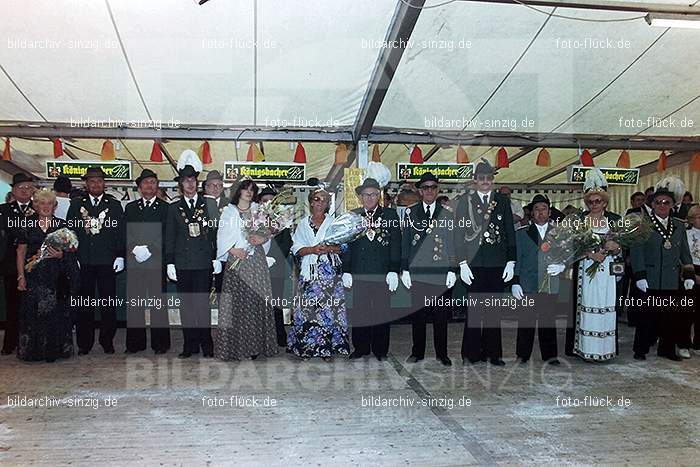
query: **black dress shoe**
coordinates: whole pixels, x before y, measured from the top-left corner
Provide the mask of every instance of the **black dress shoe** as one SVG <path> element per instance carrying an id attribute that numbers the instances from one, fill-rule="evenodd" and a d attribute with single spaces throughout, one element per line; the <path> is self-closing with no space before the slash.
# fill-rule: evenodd
<path id="1" fill-rule="evenodd" d="M 183 359 L 189 358 L 193 355 L 192 354 L 191 352 L 183 352 L 178 355 L 178 358 Z"/>
<path id="2" fill-rule="evenodd" d="M 207 350 L 209 351 L 204 351 L 202 352 L 203 358 L 213 358 L 214 356 L 213 351 Z"/>
<path id="3" fill-rule="evenodd" d="M 252 360 L 256 360 L 258 357 L 258 355 L 253 355 L 249 358 Z M 205 355 L 206 357 L 206 354 Z"/>
<path id="4" fill-rule="evenodd" d="M 10 355 L 14 353 L 14 350 L 13 350 L 4 349 L 0 350 L 0 355 Z"/>
<path id="5" fill-rule="evenodd" d="M 555 358 L 547 360 L 547 364 L 556 366 L 559 365 L 560 365 L 560 361 L 558 359 Z"/>
<path id="6" fill-rule="evenodd" d="M 482 362 L 481 358 L 477 359 L 467 358 L 466 361 L 463 357 L 463 363 L 466 363 L 467 361 L 471 364 L 477 364 Z"/>
<path id="7" fill-rule="evenodd" d="M 424 357 L 419 357 L 412 355 L 408 357 L 406 361 L 408 363 L 416 363 L 424 359 Z"/>
<path id="8" fill-rule="evenodd" d="M 495 358 L 491 358 L 489 361 L 490 364 L 497 366 L 505 366 L 505 362 L 503 360 Z"/>
<path id="9" fill-rule="evenodd" d="M 89 353 L 89 351 L 83 349 L 79 349 L 78 354 L 80 356 L 84 355 L 88 355 Z"/>
<path id="10" fill-rule="evenodd" d="M 674 354 L 675 355 L 664 355 L 664 357 L 670 360 L 675 361 L 680 361 L 683 359 L 679 356 Z"/>
<path id="11" fill-rule="evenodd" d="M 646 355 L 638 353 L 635 353 L 633 357 L 636 360 L 645 361 L 646 359 Z"/>
<path id="12" fill-rule="evenodd" d="M 443 358 L 438 358 L 438 362 L 439 360 L 441 364 L 445 366 L 452 366 L 452 363 L 449 357 L 441 357 Z"/>
<path id="13" fill-rule="evenodd" d="M 158 349 L 153 352 L 157 355 L 164 354 L 168 351 L 164 349 Z"/>
<path id="14" fill-rule="evenodd" d="M 114 354 L 115 352 L 115 350 L 113 346 L 108 346 L 110 347 L 104 347 L 104 353 L 107 354 Z"/>
<path id="15" fill-rule="evenodd" d="M 52 363 L 56 361 L 56 358 L 47 358 L 45 361 L 48 363 Z"/>
<path id="16" fill-rule="evenodd" d="M 375 356 L 378 361 L 383 361 L 387 359 L 387 356 L 385 355 L 375 355 Z"/>
<path id="17" fill-rule="evenodd" d="M 126 349 L 124 353 L 127 354 L 134 354 L 139 352 L 141 350 L 136 350 Z"/>
<path id="18" fill-rule="evenodd" d="M 363 354 L 355 350 L 347 357 L 351 360 L 352 360 L 361 358 L 370 354 Z"/>
<path id="19" fill-rule="evenodd" d="M 529 358 L 527 358 L 521 357 L 520 359 L 520 363 L 523 364 L 527 364 L 529 362 Z"/>

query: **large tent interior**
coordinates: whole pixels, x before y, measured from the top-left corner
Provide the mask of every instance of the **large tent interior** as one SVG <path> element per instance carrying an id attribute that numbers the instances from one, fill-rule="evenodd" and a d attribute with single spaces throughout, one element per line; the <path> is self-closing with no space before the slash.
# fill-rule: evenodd
<path id="1" fill-rule="evenodd" d="M 632 193 L 654 185 L 663 175 L 677 175 L 696 198 L 700 193 L 700 29 L 655 26 L 646 19 L 669 16 L 700 25 L 700 2 L 691 0 L 570 1 L 464 0 L 103 0 L 5 0 L 0 7 L 0 136 L 6 150 L 0 164 L 0 195 L 5 196 L 15 173 L 31 173 L 39 185 L 51 186 L 47 161 L 100 161 L 104 141 L 113 141 L 117 161 L 131 161 L 132 180 L 146 167 L 172 183 L 179 154 L 209 141 L 212 159 L 203 171 L 222 170 L 225 161 L 245 161 L 250 143 L 261 145 L 265 162 L 292 162 L 298 142 L 306 148 L 306 175 L 326 182 L 342 197 L 344 168 L 365 167 L 376 145 L 395 182 L 400 182 L 396 169 L 418 146 L 425 162 L 454 162 L 460 145 L 474 164 L 483 158 L 496 166 L 499 148 L 507 150 L 509 167 L 499 169 L 494 183 L 513 187 L 513 198 L 524 205 L 538 192 L 546 193 L 558 207 L 583 207 L 582 183 L 571 183 L 566 172 L 588 150 L 598 168 L 616 168 L 623 150 L 640 175 L 635 185 L 610 185 L 610 211 L 625 213 Z M 301 368 L 288 356 L 261 362 L 242 362 L 233 370 L 222 370 L 223 361 L 174 362 L 179 370 L 160 379 L 156 359 L 96 356 L 55 365 L 25 365 L 2 356 L 0 394 L 111 395 L 121 400 L 118 408 L 41 410 L 0 405 L 0 462 L 6 465 L 36 463 L 189 464 L 403 464 L 434 465 L 568 463 L 696 464 L 700 419 L 697 357 L 680 367 L 664 363 L 640 366 L 631 359 L 632 331 L 621 324 L 620 358 L 612 364 L 593 366 L 572 362 L 555 371 L 510 366 L 505 372 L 402 364 L 410 344 L 410 326 L 394 326 L 391 364 L 335 362 L 330 366 L 312 362 Z M 373 410 L 359 407 L 360 393 L 473 398 L 472 407 Z M 274 394 L 282 403 L 275 409 L 202 409 L 201 394 Z M 632 398 L 632 408 L 561 408 L 553 397 L 587 392 Z M 450 331 L 451 354 L 458 355 L 461 332 L 453 322 Z M 135 199 L 134 181 L 110 183 L 129 192 L 122 201 Z M 154 144 L 164 153 L 162 163 L 150 160 Z M 550 165 L 536 163 L 542 148 L 550 154 Z M 514 327 L 504 331 L 504 342 L 514 343 Z M 62 145 L 62 156 L 55 158 L 55 139 Z M 336 161 L 340 143 L 348 150 Z M 461 185 L 444 184 L 456 193 Z"/>

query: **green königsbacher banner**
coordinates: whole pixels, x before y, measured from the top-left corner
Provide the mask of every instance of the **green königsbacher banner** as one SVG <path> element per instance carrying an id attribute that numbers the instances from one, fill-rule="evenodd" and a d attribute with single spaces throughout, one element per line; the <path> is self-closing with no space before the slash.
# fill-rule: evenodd
<path id="1" fill-rule="evenodd" d="M 397 163 L 396 175 L 399 180 L 418 180 L 424 173 L 429 172 L 433 173 L 441 182 L 459 182 L 473 179 L 474 175 L 474 163 L 463 164 L 451 163 L 425 163 L 421 164 L 401 163 Z"/>
<path id="2" fill-rule="evenodd" d="M 614 185 L 637 185 L 639 178 L 639 169 L 613 168 L 607 168 L 599 167 L 609 184 Z M 579 166 L 571 166 L 567 168 L 569 182 L 578 183 L 583 183 L 585 180 L 585 173 L 592 168 L 591 167 Z"/>
<path id="3" fill-rule="evenodd" d="M 242 177 L 248 177 L 255 181 L 272 181 L 295 182 L 304 182 L 306 179 L 306 164 L 275 162 L 254 162 L 224 161 L 224 179 L 227 181 L 235 181 Z"/>
<path id="4" fill-rule="evenodd" d="M 67 176 L 71 179 L 81 179 L 89 167 L 99 167 L 105 172 L 107 180 L 131 180 L 132 176 L 131 161 L 111 161 L 107 162 L 101 161 L 46 161 L 46 172 L 47 178 L 52 179 L 56 178 L 61 175 Z"/>

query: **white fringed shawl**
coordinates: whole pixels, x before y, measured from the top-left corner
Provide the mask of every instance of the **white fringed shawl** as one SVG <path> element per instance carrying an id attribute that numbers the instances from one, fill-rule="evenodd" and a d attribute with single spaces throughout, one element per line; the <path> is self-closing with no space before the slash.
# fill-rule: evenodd
<path id="1" fill-rule="evenodd" d="M 310 216 L 305 216 L 297 227 L 292 237 L 293 243 L 291 250 L 293 254 L 297 255 L 302 248 L 309 247 L 313 247 L 321 243 L 329 226 L 330 226 L 333 220 L 331 215 L 327 214 L 325 219 L 315 234 L 310 224 Z M 301 277 L 307 282 L 317 277 L 317 266 L 319 259 L 319 255 L 312 254 L 301 257 Z"/>

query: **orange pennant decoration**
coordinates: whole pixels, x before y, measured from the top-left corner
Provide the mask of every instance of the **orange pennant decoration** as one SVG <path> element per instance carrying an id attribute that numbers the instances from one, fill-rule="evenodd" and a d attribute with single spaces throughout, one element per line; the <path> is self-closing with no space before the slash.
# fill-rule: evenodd
<path id="1" fill-rule="evenodd" d="M 503 146 L 498 150 L 497 155 L 496 168 L 500 169 L 501 168 L 508 168 L 509 166 L 508 155 L 506 150 Z"/>
<path id="2" fill-rule="evenodd" d="M 336 146 L 335 153 L 335 164 L 338 165 L 347 163 L 348 152 L 347 147 L 344 143 L 341 143 Z"/>
<path id="3" fill-rule="evenodd" d="M 198 151 L 198 155 L 203 164 L 207 165 L 212 163 L 212 158 L 211 154 L 210 145 L 208 141 L 204 141 L 200 146 Z"/>
<path id="4" fill-rule="evenodd" d="M 627 168 L 629 169 L 631 165 L 630 160 L 630 156 L 627 150 L 623 150 L 620 154 L 616 164 L 616 167 L 621 168 Z"/>
<path id="5" fill-rule="evenodd" d="M 469 163 L 469 158 L 467 153 L 461 145 L 458 145 L 456 155 L 456 162 L 459 164 L 465 164 Z"/>
<path id="6" fill-rule="evenodd" d="M 55 138 L 52 140 L 53 144 L 53 152 L 54 158 L 58 158 L 64 155 L 62 142 L 59 138 Z"/>
<path id="7" fill-rule="evenodd" d="M 592 156 L 588 149 L 584 149 L 580 157 L 580 161 L 582 166 L 589 167 L 593 167 L 594 165 L 593 157 Z"/>
<path id="8" fill-rule="evenodd" d="M 372 155 L 372 159 L 371 157 L 372 162 L 381 162 L 381 155 L 378 143 L 377 144 L 373 145 Z"/>
<path id="9" fill-rule="evenodd" d="M 410 163 L 415 164 L 422 164 L 424 161 L 421 149 L 418 145 L 415 145 L 410 154 Z"/>
<path id="10" fill-rule="evenodd" d="M 255 161 L 254 160 L 254 156 L 253 145 L 252 142 L 249 146 L 246 157 L 246 161 L 251 162 Z"/>
<path id="11" fill-rule="evenodd" d="M 692 157 L 689 166 L 690 172 L 700 172 L 700 152 L 696 152 Z"/>
<path id="12" fill-rule="evenodd" d="M 6 161 L 10 161 L 11 160 L 10 147 L 10 139 L 6 138 L 3 152 L 2 156 L 2 160 Z"/>
<path id="13" fill-rule="evenodd" d="M 105 140 L 102 147 L 101 154 L 101 161 L 115 160 L 115 152 L 113 143 L 109 140 Z"/>
<path id="14" fill-rule="evenodd" d="M 155 162 L 163 162 L 163 156 L 162 151 L 160 145 L 157 141 L 154 141 L 152 148 L 152 150 L 150 156 L 150 161 Z"/>
<path id="15" fill-rule="evenodd" d="M 657 173 L 661 173 L 665 171 L 667 167 L 667 157 L 668 157 L 665 151 L 662 151 L 659 157 L 657 165 Z"/>
<path id="16" fill-rule="evenodd" d="M 551 158 L 550 153 L 545 149 L 547 148 L 542 148 L 539 152 L 536 159 L 536 166 L 546 167 L 550 167 L 551 165 Z"/>
<path id="17" fill-rule="evenodd" d="M 306 153 L 304 148 L 302 144 L 298 143 L 295 150 L 294 157 L 293 161 L 296 163 L 306 163 Z"/>

